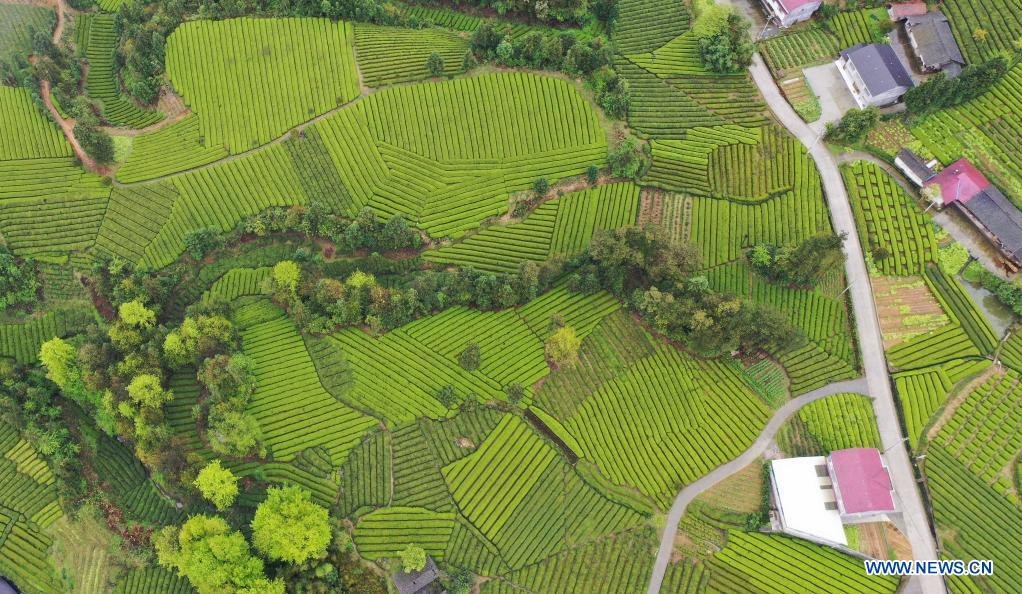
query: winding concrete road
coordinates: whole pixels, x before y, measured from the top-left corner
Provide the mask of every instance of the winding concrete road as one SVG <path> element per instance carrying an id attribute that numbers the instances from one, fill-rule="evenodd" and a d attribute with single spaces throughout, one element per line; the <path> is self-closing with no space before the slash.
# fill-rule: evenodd
<path id="1" fill-rule="evenodd" d="M 757 54 L 750 69 L 754 81 L 777 119 L 807 147 L 818 168 L 835 230 L 840 233 L 847 233 L 846 247 L 846 271 L 868 392 L 872 397 L 882 443 L 896 493 L 896 502 L 902 513 L 906 535 L 911 545 L 914 559 L 937 559 L 936 543 L 916 480 L 914 470 L 899 422 L 884 353 L 882 338 L 871 285 L 851 207 L 835 157 L 819 136 L 806 125 L 782 96 L 761 57 Z M 911 589 L 930 594 L 942 594 L 946 591 L 942 579 L 936 575 L 909 579 Z"/>
<path id="2" fill-rule="evenodd" d="M 761 456 L 767 450 L 777 433 L 789 418 L 804 406 L 810 403 L 832 395 L 843 393 L 867 393 L 868 387 L 865 377 L 857 379 L 832 383 L 792 399 L 776 411 L 754 443 L 738 457 L 716 468 L 683 488 L 676 497 L 667 517 L 666 523 L 648 590 L 648 594 L 658 594 L 673 552 L 675 538 L 681 520 L 688 505 L 699 495 L 711 487 L 741 470 Z"/>

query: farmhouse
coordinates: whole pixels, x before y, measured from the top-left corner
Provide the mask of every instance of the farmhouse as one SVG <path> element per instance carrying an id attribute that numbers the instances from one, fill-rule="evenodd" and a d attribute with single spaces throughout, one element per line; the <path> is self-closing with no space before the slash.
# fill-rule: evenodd
<path id="1" fill-rule="evenodd" d="M 392 578 L 395 586 L 400 594 L 440 594 L 443 590 L 436 581 L 439 576 L 438 568 L 431 557 L 427 557 L 427 561 L 425 566 L 421 571 L 403 572 L 399 571 Z"/>
<path id="2" fill-rule="evenodd" d="M 809 19 L 822 3 L 822 0 L 761 0 L 769 20 L 784 28 Z"/>
<path id="3" fill-rule="evenodd" d="M 927 183 L 926 188 L 938 184 L 940 191 L 936 201 L 941 206 L 951 205 L 976 227 L 1004 257 L 1010 269 L 1014 271 L 1022 267 L 1022 213 L 977 169 L 968 160 L 963 158 L 948 166 Z"/>
<path id="4" fill-rule="evenodd" d="M 908 16 L 904 21 L 905 32 L 922 70 L 929 72 L 943 71 L 950 77 L 957 76 L 965 65 L 965 60 L 953 35 L 947 19 L 941 12 L 930 12 L 925 14 Z"/>
<path id="5" fill-rule="evenodd" d="M 892 486 L 886 465 L 879 451 L 874 448 L 855 448 L 832 452 L 829 456 L 804 457 L 775 460 L 770 463 L 772 493 L 776 504 L 778 524 L 781 530 L 796 536 L 827 544 L 848 545 L 843 524 L 887 520 L 887 514 L 895 511 Z"/>
<path id="6" fill-rule="evenodd" d="M 887 44 L 861 44 L 841 51 L 836 64 L 841 75 L 859 107 L 864 108 L 871 106 L 881 107 L 896 103 L 913 85 L 912 78 L 892 47 Z"/>
<path id="7" fill-rule="evenodd" d="M 935 175 L 935 173 L 930 165 L 925 162 L 922 158 L 910 149 L 904 148 L 896 156 L 895 161 L 895 165 L 902 171 L 904 175 L 918 187 L 920 187 L 927 181 Z"/>

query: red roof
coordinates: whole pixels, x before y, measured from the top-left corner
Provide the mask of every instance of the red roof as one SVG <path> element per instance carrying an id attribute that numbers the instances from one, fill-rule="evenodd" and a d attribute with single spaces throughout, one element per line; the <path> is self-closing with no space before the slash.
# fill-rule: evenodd
<path id="1" fill-rule="evenodd" d="M 929 181 L 926 186 L 937 184 L 941 186 L 941 196 L 944 204 L 949 204 L 957 201 L 966 202 L 990 186 L 990 182 L 967 159 L 963 158 L 946 167 Z"/>
<path id="2" fill-rule="evenodd" d="M 780 4 L 785 8 L 788 13 L 792 12 L 804 5 L 812 3 L 818 3 L 818 0 L 779 0 Z"/>
<path id="3" fill-rule="evenodd" d="M 889 11 L 889 15 L 892 20 L 898 20 L 912 16 L 916 16 L 926 14 L 928 10 L 927 6 L 925 2 L 906 2 L 904 3 L 898 3 L 890 5 Z"/>
<path id="4" fill-rule="evenodd" d="M 892 492 L 892 482 L 878 450 L 874 448 L 853 448 L 831 452 L 829 459 L 832 471 L 832 478 L 843 514 L 852 514 L 874 512 L 889 512 L 895 510 Z"/>

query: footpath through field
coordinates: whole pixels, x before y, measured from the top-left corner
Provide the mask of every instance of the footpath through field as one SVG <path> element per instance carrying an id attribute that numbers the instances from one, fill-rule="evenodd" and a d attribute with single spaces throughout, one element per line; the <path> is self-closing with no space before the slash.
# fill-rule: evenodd
<path id="1" fill-rule="evenodd" d="M 699 495 L 711 487 L 743 469 L 762 455 L 770 445 L 776 434 L 792 416 L 809 403 L 834 395 L 844 393 L 867 393 L 868 386 L 865 378 L 832 383 L 792 399 L 776 411 L 754 443 L 738 457 L 720 466 L 686 486 L 679 492 L 669 512 L 647 594 L 658 594 L 673 552 L 675 537 L 681 520 L 688 505 Z"/>

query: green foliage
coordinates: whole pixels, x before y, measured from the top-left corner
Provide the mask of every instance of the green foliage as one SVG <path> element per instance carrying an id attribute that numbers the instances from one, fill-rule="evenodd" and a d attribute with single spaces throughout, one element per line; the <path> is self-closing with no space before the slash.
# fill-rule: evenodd
<path id="1" fill-rule="evenodd" d="M 35 300 L 38 287 L 36 277 L 35 262 L 31 259 L 25 259 L 17 258 L 10 252 L 6 246 L 0 246 L 0 312 L 12 306 L 31 303 Z"/>
<path id="2" fill-rule="evenodd" d="M 410 545 L 400 552 L 400 556 L 403 572 L 409 572 L 420 571 L 425 567 L 427 560 L 426 551 L 422 548 L 415 545 Z"/>
<path id="3" fill-rule="evenodd" d="M 481 355 L 479 345 L 474 342 L 469 342 L 458 356 L 458 362 L 462 369 L 470 372 L 475 371 L 481 366 Z"/>
<path id="4" fill-rule="evenodd" d="M 118 308 L 118 318 L 123 323 L 136 328 L 144 329 L 153 327 L 156 320 L 155 312 L 147 308 L 141 301 L 133 300 L 121 304 Z"/>
<path id="5" fill-rule="evenodd" d="M 318 559 L 324 556 L 331 537 L 328 510 L 312 502 L 310 492 L 298 486 L 293 486 L 271 488 L 267 490 L 267 499 L 258 506 L 252 524 L 252 538 L 254 546 L 269 558 L 293 564 L 301 564 L 311 559 Z"/>
<path id="6" fill-rule="evenodd" d="M 168 526 L 153 535 L 153 542 L 160 564 L 174 568 L 188 579 L 199 594 L 212 594 L 218 592 L 244 592 L 250 594 L 283 594 L 285 587 L 281 580 L 268 580 L 265 574 L 262 560 L 252 554 L 243 534 L 232 530 L 222 518 L 203 515 L 191 516 L 181 527 Z"/>
<path id="7" fill-rule="evenodd" d="M 63 389 L 78 377 L 77 358 L 77 352 L 74 346 L 60 338 L 52 338 L 41 345 L 38 357 L 40 362 L 47 372 L 46 377 Z"/>
<path id="8" fill-rule="evenodd" d="M 707 36 L 700 36 L 699 45 L 703 62 L 709 71 L 721 73 L 734 73 L 745 69 L 750 65 L 755 48 L 752 43 L 749 31 L 752 23 L 746 18 L 733 12 L 724 19 L 723 25 L 716 27 Z"/>
<path id="9" fill-rule="evenodd" d="M 981 96 L 1002 79 L 1009 69 L 1008 61 L 1002 57 L 996 57 L 978 65 L 969 65 L 956 77 L 949 79 L 941 72 L 909 90 L 904 99 L 908 111 L 914 115 L 924 115 L 961 104 Z"/>
<path id="10" fill-rule="evenodd" d="M 864 109 L 851 109 L 844 114 L 837 124 L 828 123 L 825 135 L 828 140 L 850 144 L 857 144 L 862 142 L 866 136 L 880 121 L 880 111 L 874 107 L 869 107 Z"/>
<path id="11" fill-rule="evenodd" d="M 193 483 L 205 499 L 213 503 L 218 510 L 223 511 L 229 508 L 233 503 L 238 493 L 237 477 L 228 469 L 223 467 L 219 459 L 207 463 L 197 475 Z"/>
<path id="12" fill-rule="evenodd" d="M 581 344 L 581 340 L 574 329 L 569 326 L 564 326 L 554 331 L 546 341 L 545 346 L 545 352 L 547 357 L 559 367 L 572 365 L 578 360 L 578 352 Z"/>
<path id="13" fill-rule="evenodd" d="M 151 374 L 141 374 L 134 377 L 126 388 L 129 396 L 134 402 L 143 407 L 158 408 L 169 402 L 173 398 L 173 394 L 163 389 L 160 378 Z"/>
<path id="14" fill-rule="evenodd" d="M 80 123 L 75 124 L 73 131 L 73 135 L 87 154 L 101 164 L 108 164 L 114 161 L 114 146 L 111 136 L 96 126 L 88 123 Z"/>
<path id="15" fill-rule="evenodd" d="M 642 168 L 644 160 L 642 147 L 635 138 L 629 137 L 614 148 L 608 156 L 608 163 L 612 176 L 630 179 L 637 179 Z"/>
<path id="16" fill-rule="evenodd" d="M 754 270 L 774 282 L 805 287 L 815 286 L 821 279 L 824 274 L 843 264 L 844 256 L 842 248 L 844 235 L 833 234 L 825 236 L 816 236 L 808 238 L 796 245 L 780 246 L 769 244 L 758 244 L 749 251 L 747 257 Z"/>
<path id="17" fill-rule="evenodd" d="M 444 71 L 444 60 L 442 56 L 439 52 L 434 51 L 429 56 L 426 63 L 427 69 L 432 76 L 437 77 L 443 75 Z"/>
<path id="18" fill-rule="evenodd" d="M 184 236 L 183 241 L 184 248 L 195 260 L 200 260 L 208 253 L 222 246 L 223 241 L 218 230 L 213 228 L 204 227 L 187 231 Z"/>
<path id="19" fill-rule="evenodd" d="M 287 296 L 292 296 L 296 295 L 297 289 L 301 276 L 301 270 L 297 263 L 289 260 L 285 260 L 278 263 L 273 267 L 271 275 L 275 290 L 281 292 Z"/>

